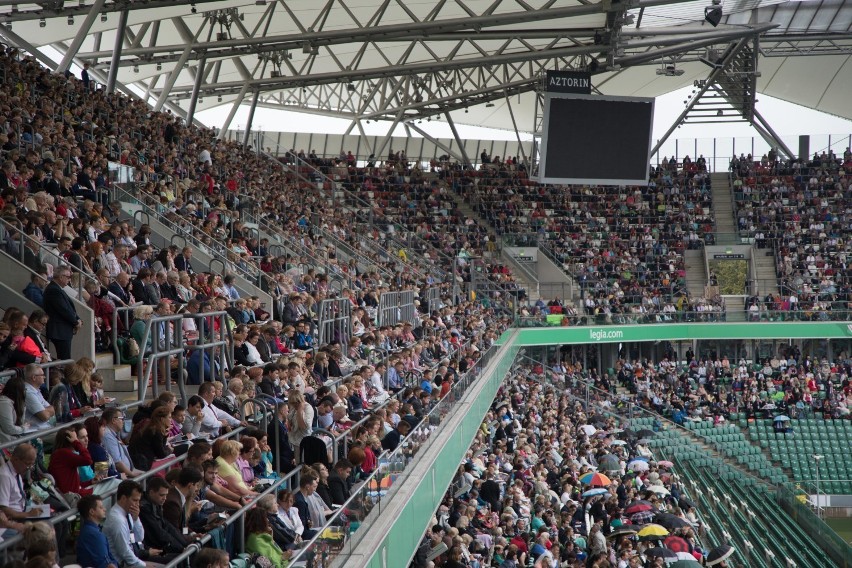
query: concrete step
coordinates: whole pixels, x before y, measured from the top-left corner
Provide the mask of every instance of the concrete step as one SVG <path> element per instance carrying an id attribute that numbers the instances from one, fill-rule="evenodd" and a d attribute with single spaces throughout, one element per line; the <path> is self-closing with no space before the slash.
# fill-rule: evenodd
<path id="1" fill-rule="evenodd" d="M 114 364 L 114 356 L 112 352 L 105 352 L 101 353 L 97 353 L 95 356 L 95 362 L 96 368 L 99 369 L 110 367 Z"/>
<path id="2" fill-rule="evenodd" d="M 112 392 L 122 392 L 135 391 L 137 388 L 137 381 L 136 377 L 132 376 L 132 369 L 130 365 L 112 365 L 114 366 L 103 368 L 98 368 L 97 372 L 104 378 L 104 390 Z"/>

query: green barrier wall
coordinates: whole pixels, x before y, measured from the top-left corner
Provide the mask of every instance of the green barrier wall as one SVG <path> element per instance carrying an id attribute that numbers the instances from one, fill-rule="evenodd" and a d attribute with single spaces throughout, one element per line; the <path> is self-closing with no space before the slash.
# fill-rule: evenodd
<path id="1" fill-rule="evenodd" d="M 588 326 L 555 328 L 519 328 L 515 345 L 528 346 L 649 341 L 723 339 L 831 339 L 852 338 L 852 323 L 842 322 L 777 322 L 731 323 L 720 322 L 701 324 L 663 324 Z M 500 341 L 505 342 L 509 335 L 504 334 Z"/>
<path id="2" fill-rule="evenodd" d="M 454 431 L 440 434 L 446 437 L 446 443 L 438 458 L 428 469 L 421 472 L 422 478 L 413 496 L 408 502 L 391 530 L 385 537 L 366 566 L 373 568 L 401 568 L 408 565 L 442 499 L 452 480 L 497 392 L 517 355 L 518 349 L 513 343 L 504 348 L 491 372 L 479 379 L 487 382 L 481 392 L 468 406 L 463 420 Z"/>

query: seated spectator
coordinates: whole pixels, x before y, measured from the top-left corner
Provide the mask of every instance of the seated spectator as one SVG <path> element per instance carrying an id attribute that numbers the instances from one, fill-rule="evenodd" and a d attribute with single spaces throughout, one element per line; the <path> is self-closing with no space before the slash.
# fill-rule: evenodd
<path id="1" fill-rule="evenodd" d="M 41 515 L 40 509 L 28 507 L 29 496 L 25 491 L 23 477 L 35 466 L 37 454 L 36 448 L 32 444 L 24 443 L 15 447 L 8 461 L 0 470 L 0 510 L 9 521 L 24 521 Z"/>
<path id="2" fill-rule="evenodd" d="M 149 420 L 131 435 L 128 446 L 131 459 L 137 468 L 150 471 L 155 461 L 165 459 L 173 450 L 168 444 L 168 435 L 171 424 L 171 413 L 168 406 L 160 406 L 154 410 Z"/>
<path id="3" fill-rule="evenodd" d="M 217 438 L 221 429 L 229 430 L 237 427 L 241 425 L 241 421 L 214 406 L 213 402 L 215 398 L 216 388 L 212 382 L 204 382 L 199 386 L 198 395 L 202 400 L 203 404 L 202 410 L 201 432 L 209 434 Z"/>
<path id="4" fill-rule="evenodd" d="M 39 272 L 31 275 L 30 283 L 25 288 L 23 291 L 23 295 L 34 304 L 40 308 L 43 307 L 44 299 L 44 289 L 47 284 L 47 273 Z"/>
<path id="5" fill-rule="evenodd" d="M 247 552 L 259 554 L 268 559 L 275 568 L 283 568 L 287 567 L 290 551 L 283 550 L 275 541 L 273 537 L 273 530 L 265 510 L 255 507 L 246 513 L 245 528 L 247 536 L 245 546 Z"/>
<path id="6" fill-rule="evenodd" d="M 196 532 L 204 531 L 208 524 L 206 519 L 202 517 L 197 524 L 192 525 L 194 516 L 201 511 L 202 505 L 196 498 L 204 477 L 201 471 L 194 467 L 184 467 L 180 471 L 174 484 L 168 491 L 162 507 L 163 518 L 170 524 L 175 531 L 184 535 L 190 535 Z"/>
<path id="7" fill-rule="evenodd" d="M 404 437 L 408 434 L 411 429 L 411 425 L 404 419 L 398 423 L 396 427 L 383 438 L 381 444 L 383 449 L 389 451 L 394 451 Z"/>
<path id="8" fill-rule="evenodd" d="M 10 442 L 27 431 L 29 425 L 24 421 L 25 415 L 26 388 L 23 379 L 17 375 L 8 379 L 0 395 L 0 443 Z"/>
<path id="9" fill-rule="evenodd" d="M 92 459 L 93 463 L 107 463 L 107 469 L 105 475 L 108 477 L 116 477 L 121 476 L 116 468 L 111 456 L 106 450 L 103 445 L 106 428 L 102 418 L 93 416 L 85 420 L 84 425 L 86 429 L 88 440 L 87 448 Z"/>
<path id="10" fill-rule="evenodd" d="M 144 528 L 139 517 L 141 501 L 143 491 L 141 485 L 132 480 L 126 480 L 120 483 L 115 497 L 116 501 L 109 511 L 103 526 L 103 533 L 107 538 L 109 549 L 120 564 L 120 568 L 152 568 L 162 551 L 155 548 L 144 548 Z M 150 559 L 152 564 L 145 563 Z"/>
<path id="11" fill-rule="evenodd" d="M 76 545 L 76 560 L 81 566 L 95 568 L 120 568 L 120 564 L 111 552 L 107 538 L 102 532 L 100 525 L 106 520 L 107 512 L 101 497 L 96 495 L 89 495 L 83 497 L 78 503 L 77 508 L 82 522 Z"/>
<path id="12" fill-rule="evenodd" d="M 83 379 L 83 374 L 76 369 L 76 364 L 67 366 L 63 371 L 61 379 L 59 383 L 51 389 L 49 397 L 51 406 L 55 409 L 57 422 L 68 422 L 75 418 L 79 418 L 92 410 L 91 406 L 85 404 L 79 397 L 80 389 L 80 385 Z"/>
<path id="13" fill-rule="evenodd" d="M 298 509 L 294 506 L 295 502 L 295 496 L 290 490 L 280 490 L 277 495 L 278 509 L 277 515 L 280 522 L 296 535 L 293 542 L 296 546 L 303 541 L 303 534 L 305 529 L 300 518 Z"/>
<path id="14" fill-rule="evenodd" d="M 328 484 L 332 503 L 336 505 L 343 505 L 349 498 L 351 494 L 351 487 L 349 481 L 350 476 L 353 470 L 353 465 L 346 458 L 338 460 L 328 478 Z"/>
<path id="15" fill-rule="evenodd" d="M 25 402 L 26 411 L 25 416 L 25 420 L 32 428 L 37 430 L 50 428 L 55 421 L 55 410 L 42 395 L 41 388 L 45 381 L 45 372 L 41 367 L 36 364 L 29 364 L 24 367 L 23 375 L 24 375 L 26 393 Z"/>
<path id="16" fill-rule="evenodd" d="M 102 440 L 103 446 L 109 455 L 117 471 L 128 478 L 136 477 L 143 472 L 135 468 L 128 449 L 122 440 L 121 434 L 124 430 L 125 415 L 122 410 L 115 408 L 108 408 L 103 413 L 101 417 L 102 421 L 105 426 L 104 433 Z"/>
<path id="17" fill-rule="evenodd" d="M 87 447 L 78 439 L 78 432 L 81 430 L 85 432 L 85 428 L 81 425 L 73 425 L 59 431 L 56 436 L 48 470 L 55 480 L 57 488 L 64 494 L 70 493 L 80 495 L 87 495 L 92 493 L 92 487 L 82 485 L 78 469 L 80 467 L 94 465 Z"/>
<path id="18" fill-rule="evenodd" d="M 226 440 L 221 444 L 219 456 L 216 459 L 222 479 L 226 482 L 229 490 L 241 496 L 245 496 L 252 497 L 256 495 L 243 480 L 241 473 L 237 467 L 236 462 L 239 456 L 242 446 L 239 441 L 231 440 Z"/>

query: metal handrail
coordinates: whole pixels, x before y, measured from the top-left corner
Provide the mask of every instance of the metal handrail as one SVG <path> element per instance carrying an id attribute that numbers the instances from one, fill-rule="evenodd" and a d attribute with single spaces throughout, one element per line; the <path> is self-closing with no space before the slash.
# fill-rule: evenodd
<path id="1" fill-rule="evenodd" d="M 45 263 L 42 254 L 47 254 L 53 257 L 55 265 L 69 268 L 76 277 L 76 286 L 79 300 L 83 303 L 83 291 L 86 281 L 96 282 L 100 287 L 98 280 L 92 275 L 73 266 L 63 258 L 57 254 L 54 248 L 46 246 L 40 241 L 24 233 L 23 227 L 19 227 L 12 224 L 5 219 L 0 218 L 0 224 L 7 232 L 10 231 L 9 238 L 11 238 L 11 232 L 17 233 L 18 255 L 16 259 L 28 269 L 31 273 L 36 274 L 37 272 L 26 264 L 25 259 L 25 248 L 27 243 L 36 246 L 38 251 L 37 257 L 41 264 Z M 16 257 L 7 252 L 12 258 Z"/>
<path id="2" fill-rule="evenodd" d="M 120 199 L 122 193 L 131 198 L 137 204 L 143 208 L 134 212 L 133 217 L 134 225 L 137 221 L 136 216 L 140 215 L 140 225 L 141 223 L 141 215 L 145 215 L 149 222 L 144 224 L 150 224 L 150 215 L 154 215 L 158 221 L 175 233 L 171 237 L 170 244 L 174 244 L 174 238 L 183 238 L 184 246 L 188 242 L 211 257 L 210 266 L 215 261 L 221 262 L 223 267 L 222 271 L 224 275 L 226 267 L 246 278 L 248 281 L 256 283 L 260 288 L 260 282 L 264 274 L 256 264 L 250 264 L 248 269 L 233 263 L 227 258 L 227 249 L 218 250 L 205 244 L 201 241 L 184 226 L 174 223 L 163 215 L 157 213 L 152 206 L 145 202 L 144 197 L 134 195 L 126 188 L 120 187 L 116 183 L 113 191 L 116 199 Z"/>

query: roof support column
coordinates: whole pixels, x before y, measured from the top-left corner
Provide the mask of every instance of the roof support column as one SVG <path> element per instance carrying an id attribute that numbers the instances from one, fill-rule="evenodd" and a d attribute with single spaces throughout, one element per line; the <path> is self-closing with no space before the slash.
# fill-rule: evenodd
<path id="1" fill-rule="evenodd" d="M 762 134 L 764 138 L 771 146 L 774 144 L 776 148 L 786 155 L 787 159 L 796 157 L 783 141 L 776 133 L 762 115 L 755 108 L 753 112 L 754 113 L 755 123 L 752 125 L 760 131 L 758 125 L 764 129 L 769 136 L 769 138 Z"/>
<path id="2" fill-rule="evenodd" d="M 250 135 L 255 112 L 258 102 L 260 93 L 259 90 L 256 90 L 253 95 L 246 126 L 244 135 L 243 146 L 247 147 L 249 143 Z"/>
<path id="3" fill-rule="evenodd" d="M 457 141 L 463 160 L 463 165 L 467 166 L 471 165 L 469 158 L 466 153 L 463 142 L 460 137 L 453 121 L 448 110 L 444 114 L 451 129 L 455 139 Z"/>
<path id="4" fill-rule="evenodd" d="M 529 168 L 529 162 L 521 140 L 517 124 L 511 104 L 508 92 L 506 92 L 505 95 L 506 102 L 510 115 L 513 126 L 519 146 L 520 151 L 525 165 Z"/>
<path id="5" fill-rule="evenodd" d="M 189 107 L 186 121 L 187 125 L 191 125 L 193 121 L 200 90 L 205 75 L 206 57 L 202 57 L 200 60 L 196 69 L 196 75 L 191 96 L 189 103 Z"/>
<path id="6" fill-rule="evenodd" d="M 122 50 L 125 31 L 127 24 L 129 11 L 126 9 L 120 12 L 118 25 L 116 29 L 116 35 L 114 48 L 109 69 L 107 84 L 107 94 L 114 93 Z"/>
<path id="7" fill-rule="evenodd" d="M 95 20 L 99 15 L 104 5 L 106 0 L 95 0 L 86 16 L 85 20 L 72 41 L 69 47 L 55 71 L 58 73 L 65 73 L 69 68 L 74 58 L 82 45 L 90 30 Z"/>
<path id="8" fill-rule="evenodd" d="M 234 101 L 231 110 L 228 115 L 222 127 L 221 131 L 226 132 L 228 131 L 235 115 L 238 109 L 242 103 L 249 88 L 248 83 L 246 83 Z"/>
<path id="9" fill-rule="evenodd" d="M 442 149 L 447 152 L 449 156 L 459 161 L 463 161 L 463 158 L 453 151 L 447 146 L 435 138 L 430 135 L 422 129 L 417 126 L 412 122 L 408 122 L 408 126 L 417 132 L 422 136 Z"/>

